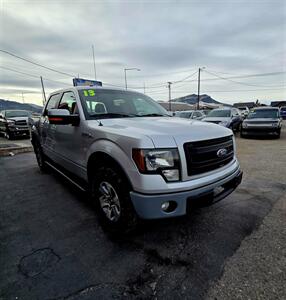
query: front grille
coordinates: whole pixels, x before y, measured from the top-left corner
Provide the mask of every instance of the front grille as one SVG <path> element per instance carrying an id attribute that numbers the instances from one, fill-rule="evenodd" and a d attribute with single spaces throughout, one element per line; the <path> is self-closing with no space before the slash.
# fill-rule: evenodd
<path id="1" fill-rule="evenodd" d="M 272 121 L 274 120 L 270 121 L 258 121 L 244 122 L 249 125 L 256 124 L 268 124 L 277 123 L 278 121 L 279 120 Z"/>
<path id="2" fill-rule="evenodd" d="M 185 153 L 187 165 L 188 176 L 196 175 L 214 170 L 223 166 L 229 163 L 233 159 L 234 155 L 233 140 L 231 135 L 226 137 L 196 142 L 185 143 L 184 146 Z M 220 158 L 217 153 L 220 149 L 226 149 L 226 154 Z"/>
<path id="3" fill-rule="evenodd" d="M 26 120 L 18 120 L 20 121 L 15 121 L 15 125 L 27 125 L 27 124 Z"/>

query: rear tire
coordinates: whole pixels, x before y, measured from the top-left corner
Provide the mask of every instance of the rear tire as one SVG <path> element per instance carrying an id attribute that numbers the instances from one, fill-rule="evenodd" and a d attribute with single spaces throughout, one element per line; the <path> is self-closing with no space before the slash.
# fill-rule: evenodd
<path id="1" fill-rule="evenodd" d="M 131 186 L 125 176 L 119 169 L 113 166 L 100 166 L 92 176 L 90 184 L 92 201 L 94 201 L 99 214 L 99 220 L 105 230 L 106 228 L 109 232 L 118 233 L 125 233 L 130 231 L 135 228 L 138 218 L 134 210 L 130 197 Z"/>
<path id="2" fill-rule="evenodd" d="M 8 131 L 6 131 L 5 136 L 8 140 L 12 140 L 13 139 L 13 135 Z"/>
<path id="3" fill-rule="evenodd" d="M 37 140 L 33 145 L 34 146 L 34 150 L 36 157 L 39 168 L 42 173 L 46 173 L 48 171 L 48 167 L 45 161 L 46 160 L 40 144 Z"/>
<path id="4" fill-rule="evenodd" d="M 277 139 L 280 139 L 281 135 L 281 130 L 280 128 L 277 132 Z"/>

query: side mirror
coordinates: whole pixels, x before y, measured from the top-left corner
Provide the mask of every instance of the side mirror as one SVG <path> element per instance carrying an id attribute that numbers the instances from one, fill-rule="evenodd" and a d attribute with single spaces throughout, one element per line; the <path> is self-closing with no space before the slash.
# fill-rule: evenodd
<path id="1" fill-rule="evenodd" d="M 52 110 L 48 110 L 48 116 L 49 122 L 50 124 L 59 125 L 67 125 L 72 124 L 70 125 L 76 126 L 79 124 L 80 120 L 80 119 L 79 115 L 75 114 L 71 115 L 69 111 L 65 109 L 50 109 Z"/>

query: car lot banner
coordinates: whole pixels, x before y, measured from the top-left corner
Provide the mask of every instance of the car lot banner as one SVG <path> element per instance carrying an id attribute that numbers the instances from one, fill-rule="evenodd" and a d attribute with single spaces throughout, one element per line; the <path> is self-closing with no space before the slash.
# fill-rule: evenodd
<path id="1" fill-rule="evenodd" d="M 85 79 L 79 78 L 73 78 L 73 85 L 76 86 L 102 86 L 102 82 L 101 81 L 97 81 Z"/>

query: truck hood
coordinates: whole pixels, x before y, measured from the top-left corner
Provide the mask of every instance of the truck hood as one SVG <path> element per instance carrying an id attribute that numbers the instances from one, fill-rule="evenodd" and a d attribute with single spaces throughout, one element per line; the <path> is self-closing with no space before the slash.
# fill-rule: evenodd
<path id="1" fill-rule="evenodd" d="M 217 122 L 230 121 L 230 117 L 207 117 L 203 119 L 203 121 L 208 122 Z"/>
<path id="2" fill-rule="evenodd" d="M 26 120 L 24 121 L 28 122 L 28 117 L 11 117 L 7 118 L 7 120 L 19 121 Z"/>
<path id="3" fill-rule="evenodd" d="M 232 131 L 221 126 L 204 122 L 173 117 L 139 117 L 137 118 L 104 119 L 100 121 L 104 124 L 100 128 L 107 131 L 123 135 L 142 136 L 148 136 L 152 140 L 155 147 L 157 148 L 172 147 L 176 147 L 186 142 L 195 141 L 218 138 L 225 136 L 232 135 Z M 89 121 L 92 127 L 96 126 L 98 128 L 98 121 Z"/>

